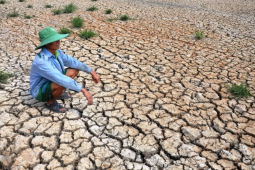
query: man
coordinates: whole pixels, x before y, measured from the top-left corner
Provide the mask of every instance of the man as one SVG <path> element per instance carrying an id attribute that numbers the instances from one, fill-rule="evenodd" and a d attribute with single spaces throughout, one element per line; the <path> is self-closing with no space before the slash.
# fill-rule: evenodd
<path id="1" fill-rule="evenodd" d="M 82 92 L 87 99 L 89 105 L 92 104 L 92 95 L 87 90 L 77 83 L 74 79 L 78 74 L 79 70 L 84 71 L 91 74 L 92 78 L 95 83 L 99 83 L 100 81 L 99 77 L 90 67 L 74 58 L 66 54 L 59 50 L 60 44 L 60 39 L 64 38 L 68 36 L 68 34 L 59 34 L 53 27 L 48 27 L 43 29 L 39 32 L 39 36 L 41 43 L 36 49 L 42 48 L 33 61 L 30 72 L 30 92 L 33 97 L 42 102 L 46 102 L 45 107 L 54 112 L 63 113 L 67 110 L 57 102 L 57 99 L 67 99 L 71 95 L 64 92 L 65 88 L 78 92 Z M 68 67 L 66 70 L 64 66 Z"/>

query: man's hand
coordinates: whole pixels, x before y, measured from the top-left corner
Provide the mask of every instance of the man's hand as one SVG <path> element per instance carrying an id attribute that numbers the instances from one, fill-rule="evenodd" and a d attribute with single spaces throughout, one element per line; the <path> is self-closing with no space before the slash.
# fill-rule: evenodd
<path id="1" fill-rule="evenodd" d="M 98 75 L 92 70 L 90 74 L 92 75 L 92 78 L 93 80 L 96 84 L 100 82 L 100 79 Z"/>
<path id="2" fill-rule="evenodd" d="M 88 105 L 91 105 L 93 102 L 93 98 L 90 92 L 83 88 L 82 87 L 81 91 L 85 97 L 86 97 L 88 101 Z"/>

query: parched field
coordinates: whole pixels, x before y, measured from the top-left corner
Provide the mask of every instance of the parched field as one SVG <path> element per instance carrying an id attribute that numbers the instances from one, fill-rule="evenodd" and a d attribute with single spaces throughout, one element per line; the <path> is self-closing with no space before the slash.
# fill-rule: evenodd
<path id="1" fill-rule="evenodd" d="M 17 0 L 6 0 L 6 4 L 0 4 L 0 71 L 16 74 L 5 84 L 1 84 L 0 93 L 0 169 L 29 170 L 73 169 L 82 170 L 92 169 L 131 170 L 194 170 L 198 169 L 205 170 L 255 170 L 255 16 L 255 0 L 249 0 L 100 0 L 96 1 L 86 0 L 44 1 L 28 0 L 21 2 Z M 61 49 L 93 68 L 101 78 L 101 83 L 96 85 L 89 74 L 81 72 L 76 80 L 93 94 L 93 105 L 88 106 L 86 99 L 81 93 L 71 92 L 71 99 L 59 101 L 69 110 L 64 114 L 54 113 L 44 108 L 44 104 L 33 99 L 29 93 L 29 73 L 32 61 L 38 51 L 33 50 L 39 43 L 38 32 L 46 26 L 52 26 L 58 30 L 64 26 L 74 32 L 61 41 Z M 227 89 L 232 83 L 248 85 L 252 97 L 242 98 L 233 97 Z M 52 9 L 60 9 L 72 2 L 77 8 L 76 12 L 57 15 L 53 15 Z M 83 40 L 79 35 L 84 29 L 92 29 L 98 36 Z M 73 29 L 71 20 L 79 15 L 84 21 L 84 27 Z M 197 40 L 193 34 L 197 31 L 203 31 L 203 39 Z M 20 15 L 16 17 L 6 17 L 15 10 Z M 126 21 L 120 21 L 121 15 L 127 15 L 130 19 Z M 96 11 L 86 11 L 93 6 L 98 7 Z M 106 9 L 112 9 L 112 14 L 105 14 Z M 44 8 L 50 4 L 53 8 Z M 24 18 L 31 15 L 30 19 Z"/>

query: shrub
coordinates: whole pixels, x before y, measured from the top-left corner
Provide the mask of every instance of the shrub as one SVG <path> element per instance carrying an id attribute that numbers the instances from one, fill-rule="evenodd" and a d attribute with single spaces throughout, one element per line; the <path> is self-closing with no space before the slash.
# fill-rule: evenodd
<path id="1" fill-rule="evenodd" d="M 89 8 L 87 8 L 87 11 L 93 11 L 98 10 L 98 8 L 94 6 L 93 6 Z"/>
<path id="2" fill-rule="evenodd" d="M 15 75 L 8 73 L 6 73 L 2 71 L 0 71 L 0 83 L 7 83 L 7 79 L 10 77 L 13 77 Z"/>
<path id="3" fill-rule="evenodd" d="M 249 90 L 249 85 L 247 84 L 242 83 L 239 85 L 238 85 L 235 83 L 231 83 L 231 85 L 229 86 L 227 86 L 227 90 L 232 96 L 237 97 L 239 98 L 252 96 Z"/>
<path id="4" fill-rule="evenodd" d="M 5 4 L 7 2 L 4 0 L 0 0 L 0 4 Z"/>
<path id="5" fill-rule="evenodd" d="M 73 32 L 69 29 L 65 27 L 61 27 L 63 28 L 60 28 L 59 33 L 62 34 L 69 34 Z"/>
<path id="6" fill-rule="evenodd" d="M 74 12 L 77 8 L 73 3 L 70 4 L 65 6 L 63 10 L 64 13 L 70 13 Z"/>
<path id="7" fill-rule="evenodd" d="M 33 17 L 29 15 L 27 15 L 25 13 L 24 17 L 25 19 L 29 19 Z"/>
<path id="8" fill-rule="evenodd" d="M 199 40 L 203 38 L 204 38 L 204 32 L 202 31 L 197 30 L 195 33 L 195 39 Z"/>
<path id="9" fill-rule="evenodd" d="M 106 21 L 111 22 L 117 19 L 115 18 L 107 18 Z"/>
<path id="10" fill-rule="evenodd" d="M 105 12 L 105 14 L 111 14 L 112 12 L 112 10 L 111 9 L 107 9 Z"/>
<path id="11" fill-rule="evenodd" d="M 90 0 L 93 1 L 99 1 L 97 0 Z"/>
<path id="12" fill-rule="evenodd" d="M 26 8 L 32 8 L 34 7 L 30 4 L 26 6 L 28 7 Z"/>
<path id="13" fill-rule="evenodd" d="M 56 9 L 52 10 L 52 11 L 54 15 L 58 15 L 62 13 L 62 11 L 59 7 L 59 9 Z"/>
<path id="14" fill-rule="evenodd" d="M 52 5 L 48 4 L 47 5 L 46 3 L 45 8 L 52 8 Z"/>
<path id="15" fill-rule="evenodd" d="M 131 18 L 127 15 L 121 15 L 120 18 L 121 21 L 126 21 L 130 19 Z"/>
<path id="16" fill-rule="evenodd" d="M 11 13 L 7 14 L 7 17 L 18 17 L 20 15 L 16 12 L 15 8 L 13 12 L 14 13 Z"/>
<path id="17" fill-rule="evenodd" d="M 24 2 L 26 0 L 19 0 L 19 2 Z"/>
<path id="18" fill-rule="evenodd" d="M 91 30 L 83 30 L 85 31 L 80 31 L 80 37 L 86 39 L 88 39 L 96 35 L 96 33 Z"/>
<path id="19" fill-rule="evenodd" d="M 78 28 L 82 27 L 83 25 L 84 20 L 79 16 L 74 18 L 73 18 L 71 22 L 72 22 L 73 27 Z"/>

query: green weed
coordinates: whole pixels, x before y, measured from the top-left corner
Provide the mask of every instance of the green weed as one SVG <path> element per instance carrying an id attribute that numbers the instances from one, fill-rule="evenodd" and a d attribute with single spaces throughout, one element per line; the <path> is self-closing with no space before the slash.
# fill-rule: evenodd
<path id="1" fill-rule="evenodd" d="M 29 15 L 27 15 L 25 13 L 24 17 L 25 19 L 29 19 L 33 17 Z"/>
<path id="2" fill-rule="evenodd" d="M 33 8 L 33 5 L 29 4 L 28 6 L 27 4 L 27 8 Z"/>
<path id="3" fill-rule="evenodd" d="M 98 10 L 98 8 L 94 6 L 93 6 L 89 8 L 87 8 L 87 11 L 93 11 Z"/>
<path id="4" fill-rule="evenodd" d="M 7 83 L 7 79 L 14 76 L 14 74 L 6 73 L 2 71 L 0 71 L 0 83 L 4 83 L 3 84 Z"/>
<path id="5" fill-rule="evenodd" d="M 127 15 L 121 15 L 120 18 L 121 21 L 126 21 L 132 19 Z"/>
<path id="6" fill-rule="evenodd" d="M 106 21 L 111 22 L 118 19 L 114 18 L 107 18 Z"/>
<path id="7" fill-rule="evenodd" d="M 197 30 L 196 32 L 195 30 L 195 39 L 199 40 L 204 38 L 204 32 L 202 31 Z"/>
<path id="8" fill-rule="evenodd" d="M 64 13 L 70 13 L 74 12 L 77 8 L 73 3 L 70 4 L 65 6 L 63 10 Z"/>
<path id="9" fill-rule="evenodd" d="M 83 26 L 84 20 L 79 16 L 74 18 L 73 18 L 71 22 L 72 22 L 73 27 L 77 28 L 81 28 Z"/>
<path id="10" fill-rule="evenodd" d="M 55 15 L 59 15 L 63 12 L 62 9 L 59 8 L 57 9 L 52 10 L 53 14 Z"/>
<path id="11" fill-rule="evenodd" d="M 112 10 L 111 9 L 107 9 L 106 11 L 105 9 L 105 14 L 111 14 L 112 12 Z"/>
<path id="12" fill-rule="evenodd" d="M 231 83 L 231 85 L 227 86 L 227 90 L 232 96 L 240 98 L 244 98 L 247 97 L 252 96 L 249 90 L 249 85 L 247 84 L 242 83 L 239 85 L 238 85 L 235 83 Z"/>
<path id="13" fill-rule="evenodd" d="M 80 37 L 84 39 L 88 39 L 92 37 L 96 36 L 96 33 L 91 30 L 83 30 L 85 31 L 80 31 Z"/>
<path id="14" fill-rule="evenodd" d="M 19 15 L 16 11 L 16 9 L 14 9 L 13 13 L 11 13 L 7 14 L 7 17 L 18 17 Z"/>
<path id="15" fill-rule="evenodd" d="M 46 3 L 45 8 L 52 8 L 53 6 L 49 4 L 47 4 Z"/>
<path id="16" fill-rule="evenodd" d="M 5 4 L 7 2 L 4 0 L 0 0 L 0 4 Z"/>
<path id="17" fill-rule="evenodd" d="M 61 27 L 63 28 L 60 28 L 59 33 L 62 34 L 69 34 L 73 32 L 69 29 L 65 27 Z"/>

